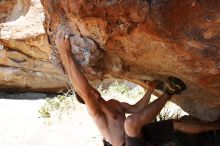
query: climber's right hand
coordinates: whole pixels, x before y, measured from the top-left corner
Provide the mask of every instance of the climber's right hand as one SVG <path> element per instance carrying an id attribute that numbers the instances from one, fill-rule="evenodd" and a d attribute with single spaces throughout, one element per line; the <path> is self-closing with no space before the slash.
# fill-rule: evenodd
<path id="1" fill-rule="evenodd" d="M 69 56 L 71 53 L 71 48 L 69 40 L 69 35 L 63 31 L 62 30 L 58 30 L 56 34 L 55 43 L 58 50 L 61 58 L 62 60 Z"/>

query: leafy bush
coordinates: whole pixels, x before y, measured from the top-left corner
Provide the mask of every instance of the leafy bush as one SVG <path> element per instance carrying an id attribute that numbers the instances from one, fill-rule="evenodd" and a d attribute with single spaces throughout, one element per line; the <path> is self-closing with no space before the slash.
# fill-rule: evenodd
<path id="1" fill-rule="evenodd" d="M 41 107 L 39 111 L 40 117 L 45 118 L 50 118 L 52 116 L 59 116 L 57 117 L 61 118 L 64 111 L 68 111 L 67 112 L 71 109 L 74 109 L 74 104 L 73 100 L 74 96 L 72 90 L 69 90 L 68 92 L 61 94 L 63 95 L 58 95 L 53 98 L 48 98 L 46 99 L 46 103 Z"/>
<path id="2" fill-rule="evenodd" d="M 176 109 L 169 108 L 172 106 L 169 106 L 169 102 L 168 105 L 167 103 L 158 115 L 156 119 L 156 121 L 159 121 L 173 119 L 178 119 L 184 115 L 184 112 L 179 108 L 174 108 Z"/>
<path id="3" fill-rule="evenodd" d="M 124 81 L 116 81 L 114 82 L 107 87 L 109 88 L 102 89 L 102 83 L 99 87 L 99 91 L 101 92 L 102 96 L 106 98 L 106 99 L 111 98 L 115 98 L 115 99 L 120 101 L 121 100 L 130 101 L 128 100 L 133 100 L 141 98 L 141 96 L 143 96 L 145 90 L 142 87 L 135 84 Z"/>
<path id="4" fill-rule="evenodd" d="M 128 93 L 130 89 L 128 85 L 122 82 L 116 81 L 112 83 L 109 87 L 108 92 L 116 92 L 120 94 L 128 95 Z"/>

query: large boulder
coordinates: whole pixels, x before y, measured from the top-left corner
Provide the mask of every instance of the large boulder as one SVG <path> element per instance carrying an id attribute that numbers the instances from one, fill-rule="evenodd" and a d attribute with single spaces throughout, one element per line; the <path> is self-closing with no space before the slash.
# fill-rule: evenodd
<path id="1" fill-rule="evenodd" d="M 79 45 L 75 39 L 70 39 L 72 48 L 76 48 L 84 54 L 84 62 L 89 55 L 90 60 L 85 63 L 81 63 L 85 73 L 90 80 L 101 79 L 112 77 L 124 79 L 128 80 L 146 87 L 144 81 L 156 79 L 166 80 L 168 76 L 174 76 L 179 78 L 185 82 L 188 89 L 181 94 L 173 98 L 173 101 L 179 105 L 186 111 L 192 115 L 204 120 L 216 120 L 220 118 L 220 42 L 220 0 L 205 0 L 201 1 L 191 0 L 146 0 L 114 0 L 110 1 L 106 0 L 99 1 L 95 0 L 64 0 L 60 1 L 48 0 L 41 0 L 46 16 L 46 20 L 44 26 L 52 46 L 54 46 L 54 39 L 56 31 L 61 28 L 67 33 L 71 33 L 76 38 L 82 37 L 94 42 L 97 46 L 96 54 L 98 58 L 91 64 L 94 48 L 82 47 L 87 45 Z"/>
<path id="2" fill-rule="evenodd" d="M 66 78 L 61 69 L 57 65 L 50 62 L 50 58 L 52 57 L 52 49 L 49 43 L 48 44 L 48 39 L 43 26 L 44 17 L 43 9 L 40 0 L 2 0 L 0 3 L 0 90 L 7 91 L 26 91 L 49 92 L 56 92 L 61 89 L 64 89 L 68 83 Z"/>

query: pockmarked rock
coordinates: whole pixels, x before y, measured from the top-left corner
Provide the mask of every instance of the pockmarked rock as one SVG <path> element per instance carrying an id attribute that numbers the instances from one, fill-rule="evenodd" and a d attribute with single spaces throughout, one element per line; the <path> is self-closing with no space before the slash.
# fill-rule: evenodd
<path id="1" fill-rule="evenodd" d="M 85 55 L 87 51 L 86 45 L 93 46 L 93 43 L 88 43 L 87 38 L 93 41 L 102 53 L 93 58 L 89 61 L 84 58 L 84 60 L 78 55 L 77 60 L 82 60 L 85 62 L 92 62 L 92 66 L 93 72 L 85 73 L 90 80 L 102 80 L 108 78 L 118 78 L 127 80 L 138 84 L 146 88 L 145 81 L 156 79 L 165 80 L 170 76 L 174 76 L 180 78 L 187 86 L 187 90 L 171 99 L 176 103 L 181 106 L 184 110 L 192 115 L 204 120 L 216 120 L 220 118 L 220 43 L 219 37 L 220 35 L 220 0 L 210 0 L 197 1 L 193 0 L 182 1 L 170 0 L 159 1 L 155 0 L 150 1 L 136 0 L 103 1 L 69 0 L 60 1 L 48 0 L 41 0 L 46 17 L 44 25 L 45 30 L 53 48 L 55 48 L 54 41 L 55 34 L 60 24 L 64 26 L 68 32 L 76 36 L 71 39 L 73 54 L 82 53 Z M 83 47 L 83 51 L 79 49 Z"/>

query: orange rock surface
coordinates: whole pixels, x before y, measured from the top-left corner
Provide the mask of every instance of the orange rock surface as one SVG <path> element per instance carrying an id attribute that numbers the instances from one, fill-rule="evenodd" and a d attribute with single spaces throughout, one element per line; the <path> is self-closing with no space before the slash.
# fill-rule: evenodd
<path id="1" fill-rule="evenodd" d="M 52 44 L 54 44 L 54 35 L 61 24 L 66 32 L 85 38 L 89 38 L 97 44 L 98 48 L 102 55 L 98 61 L 97 59 L 95 65 L 90 66 L 84 64 L 85 69 L 89 79 L 103 79 L 109 77 L 122 78 L 139 84 L 145 87 L 144 80 L 160 79 L 165 81 L 168 76 L 174 76 L 183 80 L 187 86 L 187 90 L 180 95 L 172 99 L 186 111 L 195 116 L 205 120 L 216 120 L 220 118 L 220 27 L 220 0 L 214 0 L 211 1 L 207 0 L 202 1 L 190 0 L 185 1 L 167 0 L 162 1 L 152 0 L 145 1 L 143 0 L 114 0 L 110 1 L 106 0 L 89 0 L 64 0 L 60 1 L 46 0 L 41 0 L 46 15 L 45 28 Z M 71 47 L 75 47 L 73 42 Z M 94 54 L 90 53 L 91 57 Z"/>

